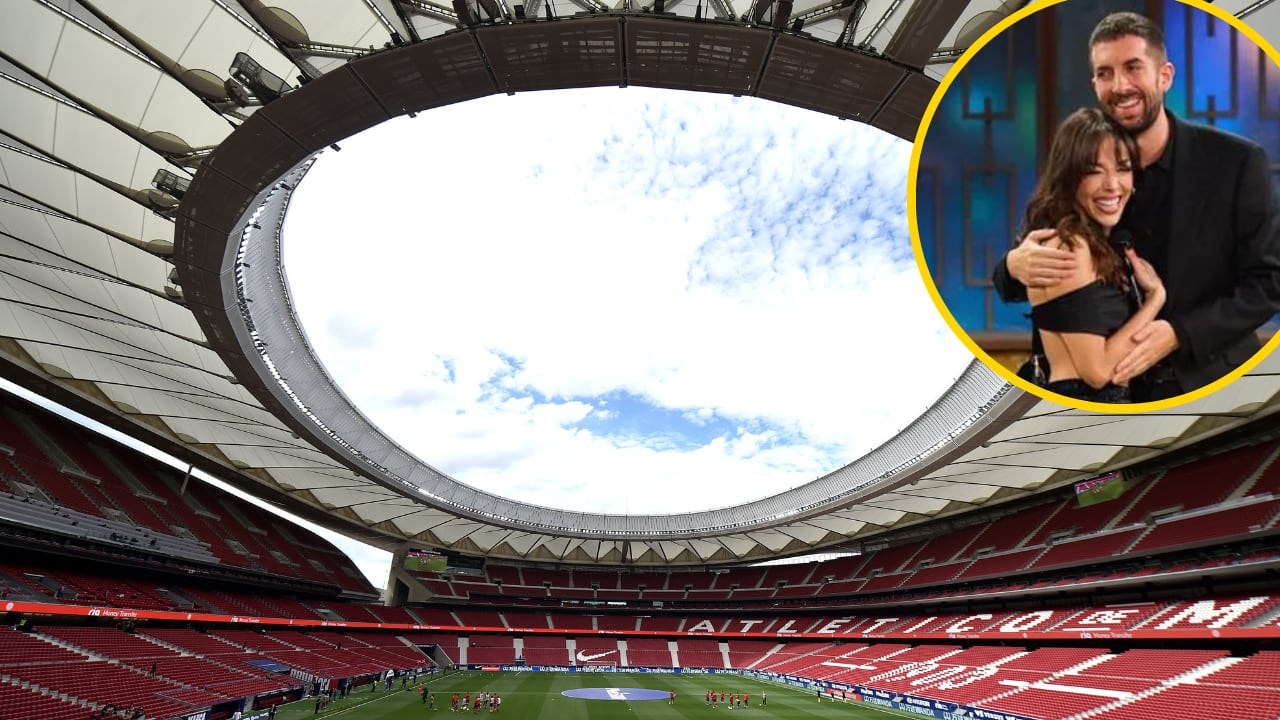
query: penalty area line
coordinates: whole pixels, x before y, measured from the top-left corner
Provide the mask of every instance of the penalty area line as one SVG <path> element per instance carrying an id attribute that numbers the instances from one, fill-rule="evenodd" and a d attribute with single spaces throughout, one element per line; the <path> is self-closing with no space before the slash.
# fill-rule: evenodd
<path id="1" fill-rule="evenodd" d="M 367 705 L 389 699 L 395 695 L 393 691 L 388 693 L 384 693 L 379 697 L 374 698 L 362 701 L 352 705 L 331 711 L 327 713 L 322 713 L 319 717 L 321 718 L 339 716 Z"/>

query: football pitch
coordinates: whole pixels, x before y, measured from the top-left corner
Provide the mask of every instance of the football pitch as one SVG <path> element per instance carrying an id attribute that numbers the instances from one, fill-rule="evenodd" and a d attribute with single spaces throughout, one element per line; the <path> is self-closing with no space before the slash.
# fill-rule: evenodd
<path id="1" fill-rule="evenodd" d="M 478 714 L 449 711 L 452 694 L 496 693 L 502 698 L 501 709 L 496 715 L 514 720 L 734 720 L 800 720 L 839 718 L 843 720 L 883 720 L 905 716 L 854 703 L 819 701 L 815 692 L 727 674 L 704 675 L 690 674 L 561 672 L 493 672 L 467 671 L 436 678 L 425 684 L 434 695 L 437 710 L 431 711 L 414 689 L 400 690 L 399 680 L 393 692 L 372 691 L 366 686 L 316 715 L 313 697 L 282 707 L 276 720 L 448 720 L 459 716 L 474 717 L 494 714 L 485 709 Z M 708 707 L 704 700 L 707 692 L 747 693 L 751 706 L 742 708 Z M 591 699 L 567 696 L 562 693 L 595 688 L 599 690 L 582 694 L 610 697 L 607 689 L 616 689 L 611 695 L 625 699 Z M 640 689 L 654 690 L 659 699 L 641 700 L 625 697 Z M 676 691 L 675 704 L 668 704 L 667 692 Z M 767 693 L 767 705 L 761 705 L 762 696 Z"/>

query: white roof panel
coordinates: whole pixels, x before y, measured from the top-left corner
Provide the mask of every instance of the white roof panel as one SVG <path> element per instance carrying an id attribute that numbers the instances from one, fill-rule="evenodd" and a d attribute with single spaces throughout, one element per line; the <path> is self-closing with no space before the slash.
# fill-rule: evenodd
<path id="1" fill-rule="evenodd" d="M 390 41 L 390 31 L 382 25 L 375 13 L 362 1 L 325 4 L 304 0 L 275 0 L 275 6 L 292 14 L 302 25 L 312 43 L 339 45 L 361 48 L 372 46 L 380 47 Z"/>
<path id="2" fill-rule="evenodd" d="M 59 47 L 65 19 L 41 3 L 33 2 L 9 2 L 5 8 L 5 22 L 0 24 L 0 46 L 7 56 L 14 59 L 35 75 L 47 78 Z"/>
<path id="3" fill-rule="evenodd" d="M 160 55 L 188 70 L 204 70 L 224 79 L 228 77 L 230 64 L 236 52 L 246 52 L 257 62 L 278 76 L 288 79 L 296 72 L 296 67 L 278 48 L 219 4 L 205 0 L 191 0 L 184 2 L 169 2 L 165 0 L 95 0 L 93 5 L 121 25 Z"/>

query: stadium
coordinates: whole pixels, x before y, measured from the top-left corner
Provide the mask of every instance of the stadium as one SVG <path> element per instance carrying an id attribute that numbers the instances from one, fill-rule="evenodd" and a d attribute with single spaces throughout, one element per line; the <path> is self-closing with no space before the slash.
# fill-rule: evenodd
<path id="1" fill-rule="evenodd" d="M 1025 4 L 992 0 L 840 0 L 807 6 L 782 0 L 635 3 L 388 0 L 134 2 L 119 0 L 7 0 L 0 38 L 0 234 L 3 244 L 0 362 L 5 380 L 178 460 L 185 471 L 9 393 L 0 396 L 0 584 L 7 626 L 0 629 L 0 714 L 22 720 L 106 717 L 210 720 L 338 714 L 398 718 L 490 692 L 518 716 L 690 718 L 734 708 L 781 719 L 820 715 L 1008 718 L 1280 717 L 1280 480 L 1279 361 L 1268 357 L 1227 388 L 1173 409 L 1126 415 L 1073 411 L 1022 392 L 976 361 L 925 412 L 884 444 L 811 482 L 730 508 L 662 515 L 575 512 L 516 501 L 463 484 L 400 446 L 354 407 L 312 352 L 291 305 L 280 262 L 281 230 L 292 194 L 322 152 L 383 121 L 492 95 L 570 88 L 636 86 L 756 97 L 832 116 L 911 141 L 941 78 L 982 33 Z M 329 540 L 262 507 L 262 503 L 394 554 L 382 592 Z M 1280 38 L 1280 4 L 1239 1 L 1217 3 L 1271 41 Z M 1130 2 L 1155 17 L 1175 14 L 1177 2 Z M 196 480 L 195 470 L 229 485 L 234 494 Z"/>

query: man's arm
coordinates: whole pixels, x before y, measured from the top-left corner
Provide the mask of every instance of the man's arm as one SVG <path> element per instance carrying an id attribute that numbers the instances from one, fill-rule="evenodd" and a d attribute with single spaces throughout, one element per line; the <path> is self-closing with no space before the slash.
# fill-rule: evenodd
<path id="1" fill-rule="evenodd" d="M 1010 272 L 1008 264 L 1010 254 L 1016 251 L 1016 248 L 1006 253 L 996 264 L 992 273 L 992 283 L 1000 297 L 1005 303 L 1011 303 L 1026 302 L 1028 298 L 1026 285 L 1014 278 Z"/>
<path id="2" fill-rule="evenodd" d="M 1235 284 L 1230 291 L 1188 311 L 1168 318 L 1179 348 L 1179 356 L 1187 352 L 1193 364 L 1200 366 L 1216 354 L 1254 332 L 1280 309 L 1280 213 L 1270 177 L 1269 163 L 1263 150 L 1255 145 L 1251 147 L 1234 181 L 1234 235 L 1227 239 L 1231 245 L 1222 251 L 1234 253 Z"/>
<path id="3" fill-rule="evenodd" d="M 1133 347 L 1121 362 L 1116 365 L 1113 383 L 1125 385 L 1179 349 L 1179 340 L 1171 323 L 1166 320 L 1156 320 L 1132 335 Z"/>
<path id="4" fill-rule="evenodd" d="M 1008 303 L 1023 302 L 1027 301 L 1027 287 L 1051 288 L 1076 273 L 1077 258 L 1069 249 L 1063 249 L 1049 242 L 1058 236 L 1054 229 L 1040 229 L 1031 231 L 995 265 L 992 275 L 992 282 L 1003 301 Z"/>
<path id="5" fill-rule="evenodd" d="M 1073 363 L 1081 378 L 1092 387 L 1099 388 L 1111 382 L 1123 383 L 1129 380 L 1120 370 L 1120 363 L 1132 358 L 1131 348 L 1141 333 L 1150 331 L 1156 316 L 1165 303 L 1165 288 L 1161 286 L 1146 292 L 1143 304 L 1115 333 L 1104 339 L 1094 336 L 1084 336 L 1080 334 L 1064 334 L 1063 338 Z"/>

